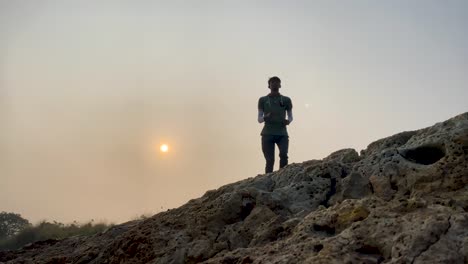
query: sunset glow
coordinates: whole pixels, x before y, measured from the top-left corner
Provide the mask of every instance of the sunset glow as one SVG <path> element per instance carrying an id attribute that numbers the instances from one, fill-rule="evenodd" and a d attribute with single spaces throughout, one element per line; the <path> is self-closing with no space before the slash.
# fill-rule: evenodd
<path id="1" fill-rule="evenodd" d="M 167 144 L 162 144 L 160 147 L 160 151 L 163 152 L 168 152 L 169 148 Z"/>

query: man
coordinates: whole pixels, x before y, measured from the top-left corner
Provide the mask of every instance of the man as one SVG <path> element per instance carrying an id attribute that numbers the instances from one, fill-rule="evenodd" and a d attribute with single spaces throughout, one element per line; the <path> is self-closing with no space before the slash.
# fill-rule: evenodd
<path id="1" fill-rule="evenodd" d="M 259 98 L 258 105 L 258 122 L 260 123 L 264 122 L 264 126 L 261 132 L 261 140 L 262 150 L 266 161 L 265 170 L 265 174 L 273 171 L 275 157 L 275 144 L 278 145 L 280 162 L 279 167 L 282 168 L 288 164 L 288 158 L 289 136 L 286 127 L 293 121 L 292 108 L 292 102 L 290 98 L 279 93 L 279 89 L 281 86 L 281 79 L 275 76 L 268 79 L 268 86 L 271 91 L 268 95 Z"/>

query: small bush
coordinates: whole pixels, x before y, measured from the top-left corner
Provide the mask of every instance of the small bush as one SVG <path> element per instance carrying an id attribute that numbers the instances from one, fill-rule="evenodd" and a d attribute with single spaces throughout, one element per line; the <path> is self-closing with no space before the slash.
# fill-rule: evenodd
<path id="1" fill-rule="evenodd" d="M 50 239 L 62 239 L 73 236 L 80 235 L 87 236 L 102 232 L 114 224 L 96 223 L 90 222 L 83 224 L 74 223 L 66 225 L 55 221 L 53 222 L 41 221 L 38 225 L 26 227 L 13 236 L 6 238 L 0 240 L 0 250 L 11 250 L 18 249 L 30 243 Z"/>

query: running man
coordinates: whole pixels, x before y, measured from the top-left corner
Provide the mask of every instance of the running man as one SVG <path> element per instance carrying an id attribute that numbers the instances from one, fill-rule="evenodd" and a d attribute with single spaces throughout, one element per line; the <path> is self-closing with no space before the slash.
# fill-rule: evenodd
<path id="1" fill-rule="evenodd" d="M 265 174 L 273 171 L 275 156 L 275 144 L 279 147 L 279 156 L 280 160 L 279 167 L 280 169 L 288 164 L 288 157 L 289 137 L 286 126 L 290 124 L 293 120 L 292 109 L 292 102 L 290 98 L 279 93 L 279 89 L 281 88 L 281 79 L 275 76 L 268 79 L 268 86 L 271 91 L 268 95 L 260 97 L 258 103 L 258 122 L 260 123 L 264 122 L 264 126 L 261 132 L 261 142 L 262 150 L 266 161 L 265 170 Z"/>

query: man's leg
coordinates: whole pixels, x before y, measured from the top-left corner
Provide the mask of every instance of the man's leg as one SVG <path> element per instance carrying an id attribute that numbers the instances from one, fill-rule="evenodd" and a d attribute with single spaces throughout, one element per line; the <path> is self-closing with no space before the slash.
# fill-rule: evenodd
<path id="1" fill-rule="evenodd" d="M 262 146 L 262 150 L 266 161 L 265 169 L 265 173 L 268 173 L 273 171 L 274 161 L 275 148 L 275 144 L 273 140 L 273 136 L 267 135 L 263 135 L 261 139 Z"/>
<path id="2" fill-rule="evenodd" d="M 280 136 L 277 142 L 279 150 L 280 164 L 280 168 L 282 168 L 288 164 L 288 154 L 289 140 L 289 136 L 285 136 Z"/>

